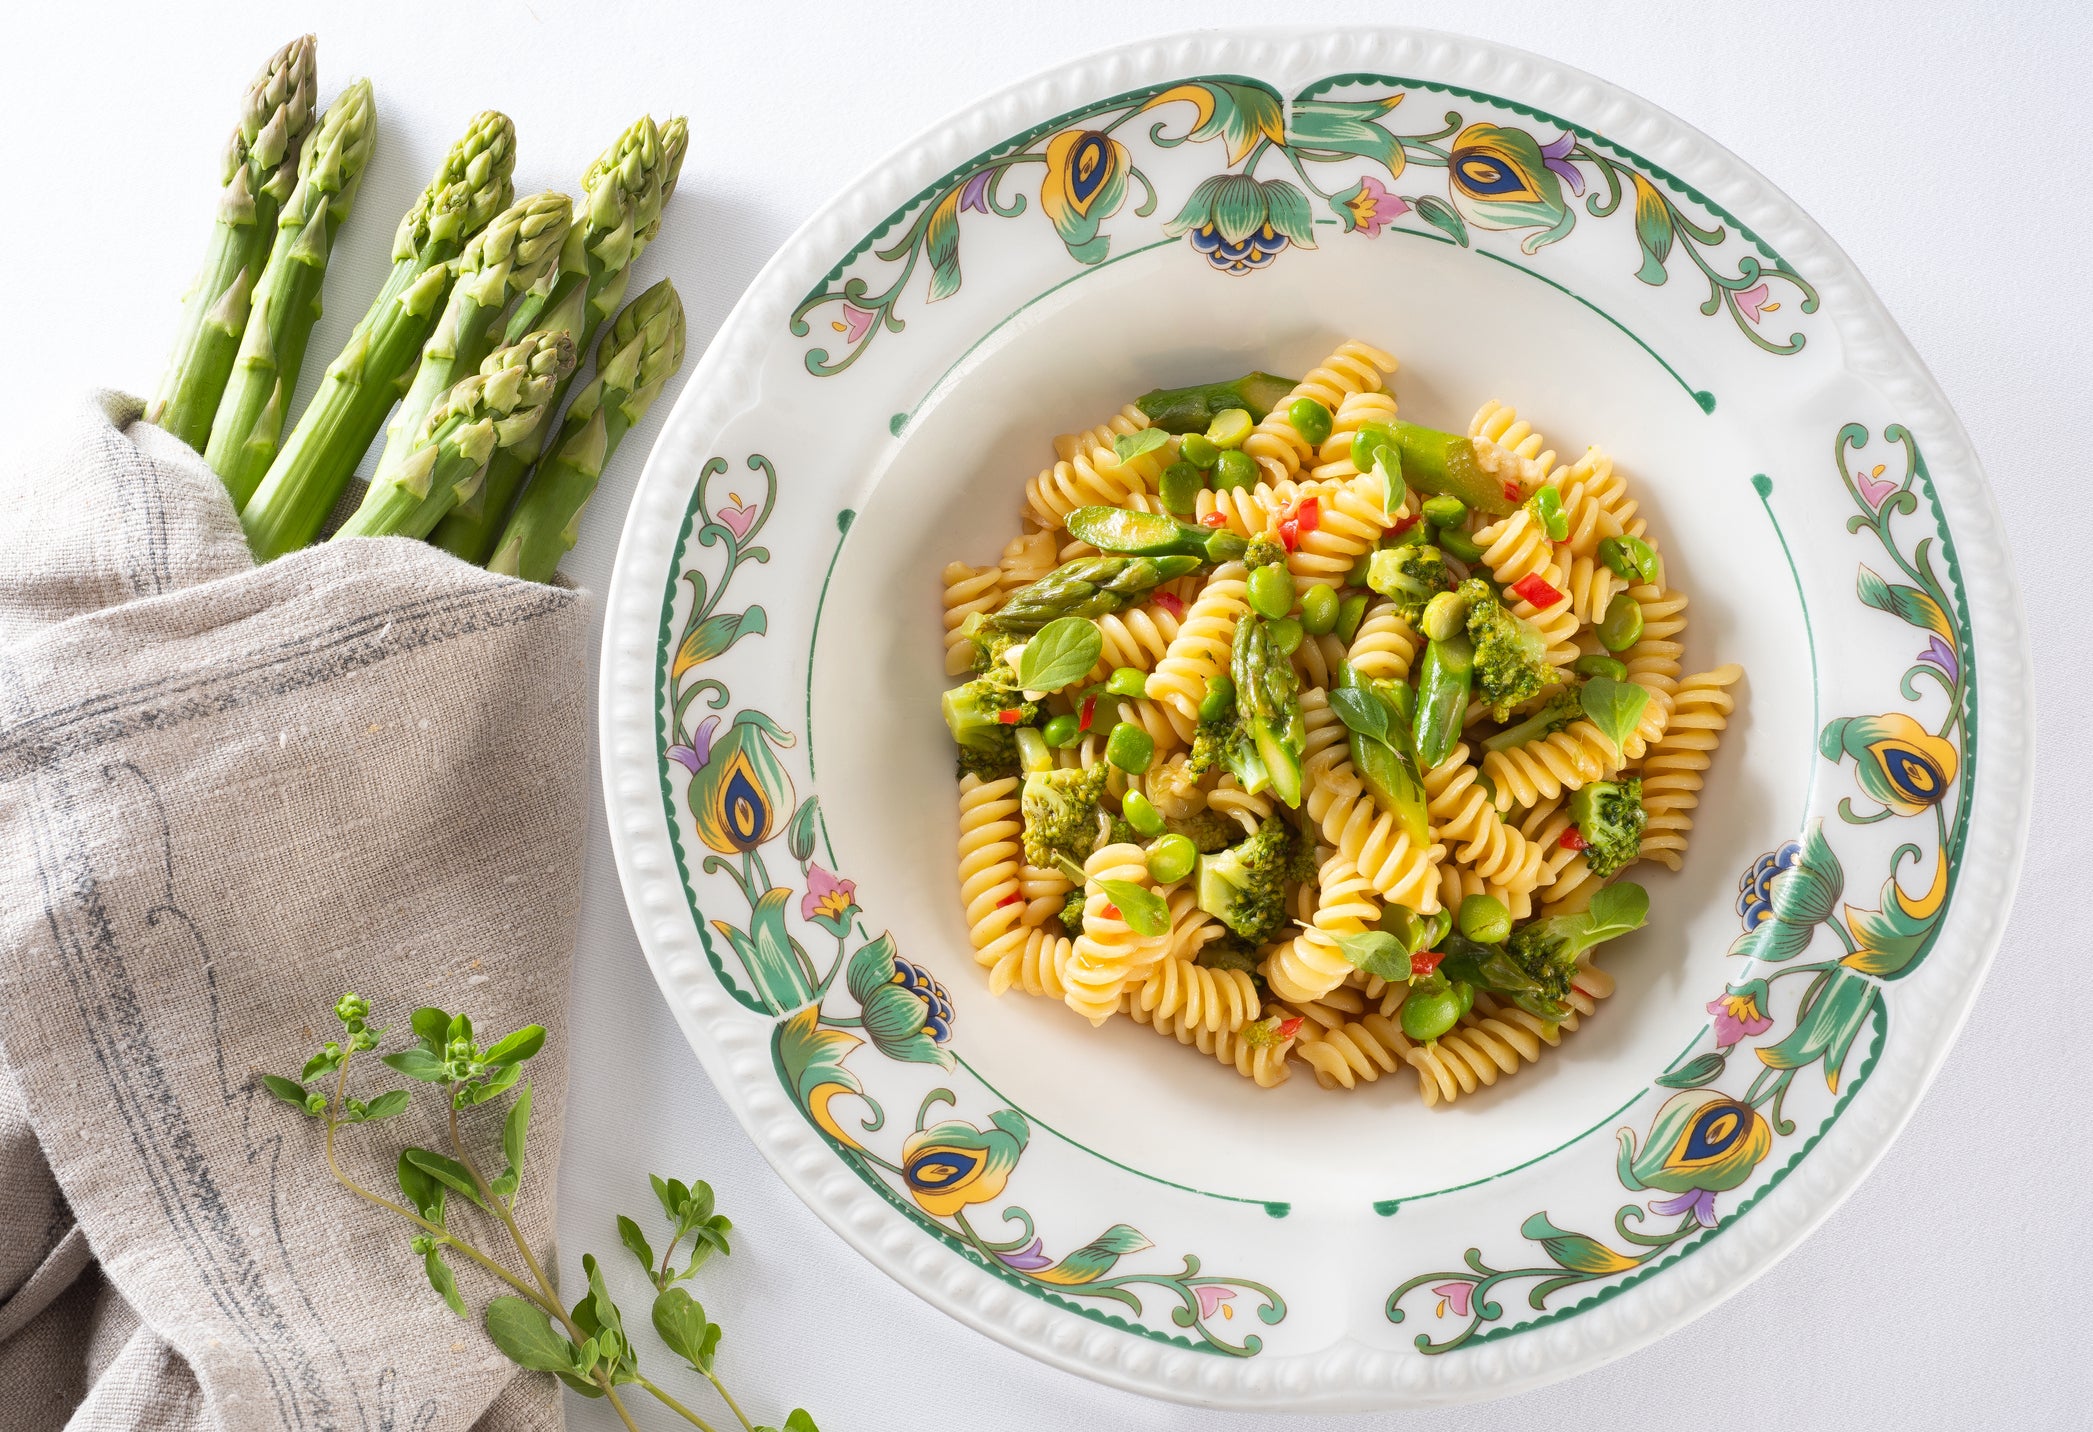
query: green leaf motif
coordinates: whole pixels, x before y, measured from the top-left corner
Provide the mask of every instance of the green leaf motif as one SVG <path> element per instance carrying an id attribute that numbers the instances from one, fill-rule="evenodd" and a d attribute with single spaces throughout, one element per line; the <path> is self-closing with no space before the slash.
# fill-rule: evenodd
<path id="1" fill-rule="evenodd" d="M 460 1163 L 431 1150 L 410 1147 L 402 1152 L 402 1159 L 483 1209 L 487 1207 L 476 1187 L 469 1171 Z"/>
<path id="2" fill-rule="evenodd" d="M 449 1079 L 441 1057 L 423 1048 L 410 1048 L 381 1056 L 382 1062 L 402 1075 L 423 1082 L 444 1084 Z"/>
<path id="3" fill-rule="evenodd" d="M 1655 1082 L 1662 1086 L 1677 1089 L 1689 1089 L 1703 1086 L 1718 1078 L 1726 1069 L 1726 1060 L 1722 1055 L 1712 1052 L 1704 1052 L 1677 1069 L 1658 1076 Z"/>
<path id="4" fill-rule="evenodd" d="M 522 1298 L 503 1295 L 489 1300 L 484 1319 L 485 1329 L 490 1338 L 509 1360 L 527 1370 L 558 1373 L 568 1372 L 574 1367 L 579 1350 L 562 1335 L 554 1330 L 548 1317 L 540 1308 Z"/>
<path id="5" fill-rule="evenodd" d="M 1446 203 L 1430 195 L 1422 195 L 1413 200 L 1413 206 L 1420 218 L 1444 232 L 1464 248 L 1469 246 L 1469 236 L 1465 221 L 1459 213 Z"/>
<path id="6" fill-rule="evenodd" d="M 1599 1277 L 1632 1270 L 1639 1265 L 1638 1260 L 1620 1254 L 1589 1236 L 1557 1228 L 1542 1212 L 1529 1217 L 1521 1227 L 1521 1236 L 1540 1243 L 1559 1267 L 1591 1277 Z"/>
<path id="7" fill-rule="evenodd" d="M 1674 226 L 1670 209 L 1652 183 L 1639 172 L 1632 175 L 1635 194 L 1634 229 L 1644 260 L 1636 276 L 1643 282 L 1655 286 L 1662 285 L 1667 277 L 1665 264 L 1674 243 Z"/>
<path id="8" fill-rule="evenodd" d="M 804 799 L 794 814 L 787 828 L 788 848 L 794 860 L 801 863 L 807 862 L 813 853 L 819 818 L 818 797 L 810 795 Z"/>
<path id="9" fill-rule="evenodd" d="M 455 1276 L 452 1270 L 444 1260 L 441 1247 L 432 1247 L 424 1257 L 424 1268 L 431 1285 L 451 1310 L 460 1317 L 467 1317 L 467 1310 L 457 1290 Z"/>
<path id="10" fill-rule="evenodd" d="M 955 186 L 944 197 L 932 212 L 926 226 L 922 252 L 931 265 L 931 273 L 926 302 L 937 302 L 958 291 L 962 282 L 958 259 L 959 224 L 957 211 L 962 188 Z"/>
<path id="11" fill-rule="evenodd" d="M 857 1037 L 820 1023 L 818 1008 L 810 1006 L 778 1024 L 774 1038 L 774 1051 L 780 1067 L 785 1073 L 796 1102 L 825 1134 L 850 1148 L 861 1147 L 856 1138 L 842 1127 L 828 1107 L 836 1095 L 862 1093 L 862 1083 L 843 1065 L 850 1053 L 864 1042 Z"/>
<path id="12" fill-rule="evenodd" d="M 307 1093 L 299 1082 L 275 1074 L 262 1074 L 260 1078 L 263 1085 L 274 1096 L 303 1110 Z"/>
<path id="13" fill-rule="evenodd" d="M 1874 1008 L 1880 992 L 1878 986 L 1866 976 L 1844 968 L 1827 971 L 1815 985 L 1815 998 L 1810 1000 L 1790 1033 L 1776 1044 L 1757 1049 L 1759 1059 L 1773 1069 L 1800 1069 L 1822 1060 L 1825 1082 L 1830 1092 L 1837 1093 L 1844 1059 Z"/>
<path id="14" fill-rule="evenodd" d="M 657 1296 L 652 1309 L 653 1325 L 664 1343 L 701 1373 L 710 1373 L 720 1336 L 720 1328 L 708 1320 L 701 1304 L 682 1287 L 672 1287 Z"/>
<path id="15" fill-rule="evenodd" d="M 1266 221 L 1278 233 L 1282 234 L 1298 247 L 1315 249 L 1312 210 L 1307 198 L 1298 188 L 1283 180 L 1273 180 L 1263 183 L 1264 195 L 1267 210 Z"/>
<path id="16" fill-rule="evenodd" d="M 1889 583 L 1863 564 L 1857 576 L 1857 593 L 1863 604 L 1894 616 L 1912 625 L 1940 636 L 1952 652 L 1957 650 L 1954 628 L 1946 614 L 1932 597 L 1913 587 Z"/>
<path id="17" fill-rule="evenodd" d="M 675 661 L 674 672 L 677 676 L 722 655 L 742 638 L 766 634 L 767 620 L 763 607 L 757 606 L 742 612 L 715 613 L 690 630 L 679 647 Z"/>
<path id="18" fill-rule="evenodd" d="M 1018 673 L 1020 685 L 1024 690 L 1053 692 L 1081 679 L 1095 667 L 1102 652 L 1103 638 L 1093 621 L 1078 617 L 1063 617 L 1048 623 L 1024 646 Z"/>
<path id="19" fill-rule="evenodd" d="M 1396 102 L 1396 98 L 1359 102 L 1329 101 L 1295 101 L 1289 118 L 1287 136 L 1290 149 L 1316 151 L 1323 154 L 1352 155 L 1373 160 L 1388 172 L 1391 180 L 1403 170 L 1405 159 L 1400 140 L 1375 120 L 1389 112 Z"/>
<path id="20" fill-rule="evenodd" d="M 1147 938 L 1155 938 L 1168 933 L 1170 922 L 1167 904 L 1160 895 L 1134 882 L 1100 878 L 1095 882 L 1108 901 L 1119 910 L 1124 921 L 1134 932 Z"/>
<path id="21" fill-rule="evenodd" d="M 1119 1258 L 1152 1247 L 1151 1241 L 1131 1226 L 1123 1223 L 1110 1227 L 1089 1243 L 1073 1251 L 1057 1263 L 1032 1275 L 1040 1281 L 1063 1286 L 1078 1286 L 1096 1281 L 1110 1271 Z"/>

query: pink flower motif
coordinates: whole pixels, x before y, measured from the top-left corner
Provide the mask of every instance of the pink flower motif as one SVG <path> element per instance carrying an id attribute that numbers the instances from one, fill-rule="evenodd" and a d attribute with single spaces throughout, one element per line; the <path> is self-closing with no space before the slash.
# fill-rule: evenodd
<path id="1" fill-rule="evenodd" d="M 1900 484 L 1884 477 L 1886 466 L 1878 463 L 1870 472 L 1855 474 L 1855 480 L 1863 498 L 1871 509 L 1879 510 L 1886 499 L 1900 489 Z"/>
<path id="2" fill-rule="evenodd" d="M 1734 301 L 1739 311 L 1751 322 L 1758 325 L 1763 314 L 1777 311 L 1781 305 L 1777 302 L 1769 302 L 1770 291 L 1767 284 L 1762 282 L 1750 288 L 1734 294 Z"/>
<path id="3" fill-rule="evenodd" d="M 1457 1317 L 1468 1317 L 1471 1310 L 1474 1284 L 1463 1281 L 1453 1281 L 1435 1286 L 1431 1290 L 1442 1299 L 1434 1316 L 1443 1316 L 1450 1309 Z"/>
<path id="4" fill-rule="evenodd" d="M 869 331 L 877 317 L 876 313 L 845 302 L 843 306 L 843 319 L 839 322 L 832 321 L 831 328 L 844 334 L 847 343 L 854 345 L 861 341 Z"/>
<path id="5" fill-rule="evenodd" d="M 1199 1284 L 1193 1288 L 1197 1301 L 1199 1318 L 1203 1320 L 1211 1318 L 1218 1309 L 1226 1316 L 1232 1318 L 1234 1310 L 1223 1306 L 1237 1295 L 1233 1290 L 1219 1284 Z"/>
<path id="6" fill-rule="evenodd" d="M 1351 189 L 1335 197 L 1333 203 L 1346 232 L 1362 232 L 1369 238 L 1376 237 L 1387 224 L 1411 210 L 1412 206 L 1406 199 L 1392 195 L 1386 187 L 1368 175 Z"/>
<path id="7" fill-rule="evenodd" d="M 753 526 L 759 511 L 755 504 L 741 504 L 724 508 L 719 514 L 720 521 L 733 532 L 737 541 L 745 539 Z"/>
<path id="8" fill-rule="evenodd" d="M 822 920 L 847 923 L 850 912 L 856 908 L 854 881 L 839 876 L 814 863 L 810 863 L 807 870 L 808 888 L 802 899 L 800 910 L 803 919 L 810 921 Z"/>
<path id="9" fill-rule="evenodd" d="M 1717 1047 L 1727 1049 L 1747 1037 L 1755 1037 L 1771 1027 L 1773 1021 L 1759 1011 L 1755 997 L 1750 994 L 1731 994 L 1727 992 L 1708 1003 L 1704 1008 L 1714 1017 Z"/>

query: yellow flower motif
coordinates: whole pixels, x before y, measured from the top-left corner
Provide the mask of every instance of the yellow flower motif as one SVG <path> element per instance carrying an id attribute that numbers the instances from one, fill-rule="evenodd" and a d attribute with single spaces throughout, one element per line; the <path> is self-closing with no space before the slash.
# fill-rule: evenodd
<path id="1" fill-rule="evenodd" d="M 910 1135 L 902 1147 L 902 1173 L 911 1194 L 924 1211 L 938 1217 L 949 1217 L 967 1206 L 999 1198 L 1029 1138 L 1029 1124 L 1015 1110 L 1000 1110 L 991 1116 L 992 1129 L 984 1130 L 959 1120 L 945 1121 Z"/>
<path id="2" fill-rule="evenodd" d="M 1837 719 L 1827 724 L 1820 739 L 1820 749 L 1825 758 L 1836 761 L 1850 756 L 1855 762 L 1856 777 L 1867 795 L 1901 816 L 1917 816 L 1941 801 L 1953 785 L 1960 764 L 1957 749 L 1952 742 L 1929 732 L 1914 719 L 1899 711 L 1875 716 Z"/>

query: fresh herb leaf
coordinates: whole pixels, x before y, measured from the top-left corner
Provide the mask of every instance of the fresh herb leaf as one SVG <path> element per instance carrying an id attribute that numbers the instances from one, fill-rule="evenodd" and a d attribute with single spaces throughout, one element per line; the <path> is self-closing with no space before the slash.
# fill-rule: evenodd
<path id="1" fill-rule="evenodd" d="M 694 1240 L 689 1263 L 678 1276 L 687 1278 L 693 1275 L 716 1251 L 722 1255 L 731 1255 L 731 1249 L 728 1236 L 733 1226 L 731 1220 L 724 1215 L 714 1215 L 691 1227 L 690 1232 Z"/>
<path id="2" fill-rule="evenodd" d="M 402 1158 L 413 1163 L 419 1169 L 482 1208 L 487 1207 L 475 1185 L 469 1170 L 460 1163 L 431 1150 L 411 1147 L 403 1151 Z"/>
<path id="3" fill-rule="evenodd" d="M 1077 617 L 1063 617 L 1048 623 L 1024 646 L 1019 669 L 1019 683 L 1023 690 L 1053 692 L 1081 679 L 1095 666 L 1102 652 L 1102 636 L 1095 624 L 1088 619 Z"/>
<path id="4" fill-rule="evenodd" d="M 1631 682 L 1618 682 L 1602 675 L 1586 678 L 1579 695 L 1580 703 L 1587 717 L 1618 749 L 1638 724 L 1649 699 L 1649 691 Z"/>
<path id="5" fill-rule="evenodd" d="M 306 1093 L 303 1087 L 299 1082 L 275 1074 L 261 1074 L 260 1079 L 265 1088 L 278 1098 L 303 1110 L 305 1105 Z"/>
<path id="6" fill-rule="evenodd" d="M 499 1068 L 480 1082 L 462 1087 L 459 1092 L 464 1100 L 461 1106 L 485 1103 L 498 1096 L 517 1082 L 523 1067 L 519 1064 L 509 1064 Z"/>
<path id="7" fill-rule="evenodd" d="M 688 1190 L 675 1180 L 663 1180 L 659 1175 L 650 1175 L 650 1182 L 666 1217 L 673 1223 L 677 1221 L 681 1205 L 688 1197 Z"/>
<path id="8" fill-rule="evenodd" d="M 434 1178 L 409 1159 L 407 1152 L 403 1151 L 399 1158 L 396 1171 L 397 1182 L 403 1194 L 424 1219 L 440 1228 L 445 1225 L 445 1212 L 446 1186 Z"/>
<path id="9" fill-rule="evenodd" d="M 542 1026 L 533 1024 L 518 1030 L 498 1041 L 483 1054 L 482 1059 L 489 1066 L 497 1067 L 518 1064 L 534 1056 L 543 1046 L 547 1033 Z"/>
<path id="10" fill-rule="evenodd" d="M 512 1205 L 521 1180 L 524 1164 L 526 1139 L 531 1106 L 531 1089 L 526 1085 L 510 1108 L 504 1122 L 502 1142 L 506 1163 L 505 1170 L 491 1181 L 489 1190 Z"/>
<path id="11" fill-rule="evenodd" d="M 1135 433 L 1115 435 L 1113 444 L 1116 455 L 1122 463 L 1162 447 L 1168 442 L 1169 434 L 1159 427 L 1151 426 Z"/>
<path id="12" fill-rule="evenodd" d="M 380 1056 L 383 1063 L 409 1078 L 428 1083 L 444 1083 L 448 1081 L 445 1063 L 439 1056 L 421 1048 L 411 1048 Z"/>
<path id="13" fill-rule="evenodd" d="M 1166 934 L 1170 927 L 1167 904 L 1161 896 L 1134 882 L 1100 878 L 1096 883 L 1109 902 L 1119 909 L 1125 923 L 1136 933 L 1145 937 L 1154 938 Z"/>
<path id="14" fill-rule="evenodd" d="M 451 1019 L 448 1013 L 436 1007 L 423 1007 L 415 1011 L 410 1020 L 412 1030 L 423 1046 L 432 1054 L 441 1056 L 448 1035 Z"/>
<path id="15" fill-rule="evenodd" d="M 337 1046 L 331 1051 L 324 1048 L 312 1056 L 303 1067 L 300 1077 L 302 1081 L 309 1081 L 319 1075 L 332 1072 L 341 1065 L 341 1049 Z"/>
<path id="16" fill-rule="evenodd" d="M 709 1375 L 721 1334 L 719 1326 L 708 1320 L 701 1304 L 684 1289 L 673 1287 L 659 1294 L 653 1305 L 652 1322 L 663 1342 L 674 1352 L 685 1359 L 699 1372 Z"/>
<path id="17" fill-rule="evenodd" d="M 1337 936 L 1337 942 L 1341 951 L 1355 968 L 1388 981 L 1407 980 L 1410 974 L 1411 953 L 1396 936 L 1379 930 L 1368 930 L 1361 933 Z"/>
<path id="18" fill-rule="evenodd" d="M 538 1307 L 522 1298 L 504 1295 L 490 1299 L 484 1321 L 488 1336 L 513 1363 L 528 1370 L 559 1373 L 572 1371 L 576 1366 L 580 1350 L 554 1330 L 547 1315 Z"/>
<path id="19" fill-rule="evenodd" d="M 1387 706 L 1369 690 L 1356 687 L 1333 688 L 1327 693 L 1329 705 L 1348 729 L 1385 744 L 1389 744 L 1389 726 Z"/>
<path id="20" fill-rule="evenodd" d="M 443 1259 L 441 1246 L 431 1246 L 424 1257 L 424 1268 L 431 1285 L 453 1312 L 462 1317 L 468 1316 L 466 1308 L 458 1292 L 454 1272 Z"/>
<path id="21" fill-rule="evenodd" d="M 372 1122 L 394 1117 L 404 1112 L 409 1105 L 410 1095 L 406 1090 L 394 1090 L 382 1094 L 363 1104 L 361 1122 Z"/>
<path id="22" fill-rule="evenodd" d="M 1641 928 L 1647 921 L 1649 901 L 1645 888 L 1631 881 L 1619 881 L 1603 888 L 1594 895 L 1586 913 L 1590 925 L 1580 944 L 1587 947 Z"/>
<path id="23" fill-rule="evenodd" d="M 655 1255 L 645 1234 L 636 1221 L 625 1215 L 618 1215 L 616 1223 L 621 1243 L 630 1251 L 651 1281 L 655 1273 Z"/>

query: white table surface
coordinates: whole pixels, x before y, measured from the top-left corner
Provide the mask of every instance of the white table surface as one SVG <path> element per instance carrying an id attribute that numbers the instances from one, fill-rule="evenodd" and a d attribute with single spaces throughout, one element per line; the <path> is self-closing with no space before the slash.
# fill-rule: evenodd
<path id="1" fill-rule="evenodd" d="M 1437 6 L 1069 0 L 1050 6 L 652 3 L 97 5 L 75 2 L 11 12 L 0 58 L 0 251 L 12 321 L 0 353 L 0 410 L 7 432 L 91 384 L 152 387 L 209 219 L 210 171 L 240 87 L 265 52 L 303 26 L 319 31 L 322 86 L 373 76 L 383 123 L 380 153 L 338 255 L 314 355 L 333 353 L 383 267 L 392 226 L 467 113 L 491 105 L 520 128 L 519 190 L 564 186 L 634 112 L 688 113 L 695 140 L 661 239 L 644 259 L 642 283 L 670 274 L 687 301 L 693 346 L 704 344 L 759 266 L 818 202 L 892 148 L 985 91 L 1107 43 L 1216 23 L 1339 24 L 1377 18 L 1469 31 L 1548 54 L 1640 92 L 1726 143 L 1793 196 L 1857 259 L 1955 403 L 1985 461 L 2017 553 L 2034 631 L 2043 771 L 2022 893 L 1989 985 L 1931 1094 L 1879 1169 L 1805 1245 L 1759 1282 L 1669 1340 L 1555 1389 L 1476 1408 L 1346 1419 L 1348 1428 L 2083 1427 L 2093 1415 L 2088 1054 L 2076 1039 L 2088 957 L 2084 834 L 2066 796 L 2093 783 L 2089 522 L 2088 234 L 2093 232 L 2093 147 L 2083 75 L 2093 32 L 2083 5 L 1928 6 L 1905 0 L 1810 0 L 1722 6 L 1457 0 Z M 571 1024 L 573 1089 L 560 1180 L 563 1258 L 615 1248 L 614 1213 L 647 1213 L 647 1171 L 710 1178 L 739 1228 L 736 1253 L 703 1275 L 703 1301 L 727 1330 L 721 1368 L 751 1413 L 774 1419 L 803 1402 L 829 1432 L 927 1428 L 1205 1428 L 1215 1417 L 1085 1384 L 970 1332 L 885 1279 L 786 1192 L 718 1099 L 658 997 L 626 915 L 598 806 L 589 839 Z M 656 416 L 634 434 L 598 495 L 567 572 L 600 592 Z M 605 1408 L 570 1398 L 575 1428 L 614 1428 Z M 1340 1420 L 1269 1416 L 1229 1425 L 1299 1429 Z M 2071 555 L 2034 560 L 2062 532 Z"/>

